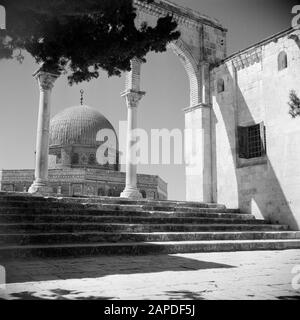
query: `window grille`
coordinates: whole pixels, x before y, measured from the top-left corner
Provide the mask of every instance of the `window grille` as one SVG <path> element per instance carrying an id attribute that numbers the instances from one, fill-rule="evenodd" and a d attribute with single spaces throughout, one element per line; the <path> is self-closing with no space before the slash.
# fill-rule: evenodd
<path id="1" fill-rule="evenodd" d="M 263 157 L 266 153 L 266 129 L 263 122 L 262 123 L 246 127 L 238 127 L 238 137 L 239 153 L 239 157 L 245 159 L 249 159 Z"/>

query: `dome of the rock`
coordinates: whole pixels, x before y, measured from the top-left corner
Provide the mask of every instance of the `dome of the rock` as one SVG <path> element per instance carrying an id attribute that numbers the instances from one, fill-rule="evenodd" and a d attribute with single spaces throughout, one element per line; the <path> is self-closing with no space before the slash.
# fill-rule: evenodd
<path id="1" fill-rule="evenodd" d="M 111 129 L 115 132 L 113 127 L 106 117 L 96 110 L 86 105 L 82 106 L 71 107 L 64 110 L 52 118 L 50 124 L 50 133 L 49 142 L 50 146 L 82 145 L 91 146 L 97 145 L 96 137 L 98 132 L 102 129 Z"/>

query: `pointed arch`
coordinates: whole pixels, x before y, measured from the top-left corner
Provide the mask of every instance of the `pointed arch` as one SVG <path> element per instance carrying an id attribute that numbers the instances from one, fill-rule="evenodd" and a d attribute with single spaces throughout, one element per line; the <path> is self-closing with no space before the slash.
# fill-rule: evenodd
<path id="1" fill-rule="evenodd" d="M 199 78 L 199 69 L 198 64 L 186 45 L 183 40 L 179 39 L 178 40 L 169 44 L 168 47 L 170 49 L 178 56 L 184 67 L 188 75 L 190 84 L 190 105 L 193 106 L 197 105 L 202 102 L 200 101 L 201 93 L 201 82 Z"/>

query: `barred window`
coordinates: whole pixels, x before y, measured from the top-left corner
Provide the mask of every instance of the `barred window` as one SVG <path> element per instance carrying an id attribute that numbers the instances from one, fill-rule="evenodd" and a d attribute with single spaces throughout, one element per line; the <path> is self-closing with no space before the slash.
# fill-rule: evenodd
<path id="1" fill-rule="evenodd" d="M 263 122 L 262 123 L 250 126 L 244 127 L 238 127 L 238 138 L 239 154 L 239 158 L 248 159 L 262 157 L 266 155 L 266 129 Z"/>

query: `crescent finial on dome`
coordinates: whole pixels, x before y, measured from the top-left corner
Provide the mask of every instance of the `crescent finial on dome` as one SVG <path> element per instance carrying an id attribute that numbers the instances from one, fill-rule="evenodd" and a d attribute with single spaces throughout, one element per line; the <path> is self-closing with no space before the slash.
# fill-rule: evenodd
<path id="1" fill-rule="evenodd" d="M 80 102 L 81 106 L 83 105 L 83 101 L 84 97 L 83 99 L 84 91 L 82 88 L 80 91 L 81 97 Z"/>

